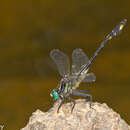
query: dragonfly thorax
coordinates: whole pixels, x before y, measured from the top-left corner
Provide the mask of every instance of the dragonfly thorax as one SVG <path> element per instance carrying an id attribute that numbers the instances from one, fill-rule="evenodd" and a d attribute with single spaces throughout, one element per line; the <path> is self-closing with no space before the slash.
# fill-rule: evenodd
<path id="1" fill-rule="evenodd" d="M 65 78 L 62 78 L 58 86 L 59 94 L 64 94 L 64 95 L 69 92 L 69 91 L 71 87 L 71 80 L 67 77 L 63 77 Z"/>

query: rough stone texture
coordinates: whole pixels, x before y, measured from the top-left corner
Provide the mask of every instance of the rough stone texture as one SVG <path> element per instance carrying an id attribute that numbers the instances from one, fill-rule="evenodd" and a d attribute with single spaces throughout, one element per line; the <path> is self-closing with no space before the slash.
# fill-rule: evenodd
<path id="1" fill-rule="evenodd" d="M 55 104 L 53 108 L 52 108 L 47 112 L 43 112 L 39 110 L 33 113 L 29 120 L 29 122 L 25 128 L 21 129 L 22 130 L 130 130 L 130 126 L 122 119 L 121 119 L 120 115 L 115 112 L 104 103 L 102 104 L 96 102 L 92 104 L 92 108 L 91 109 L 89 103 L 86 103 L 85 100 L 76 100 L 77 103 L 74 109 L 73 113 L 71 113 L 71 109 L 72 105 L 71 103 L 64 104 L 61 108 L 58 114 L 57 112 L 58 102 L 56 103 Z"/>

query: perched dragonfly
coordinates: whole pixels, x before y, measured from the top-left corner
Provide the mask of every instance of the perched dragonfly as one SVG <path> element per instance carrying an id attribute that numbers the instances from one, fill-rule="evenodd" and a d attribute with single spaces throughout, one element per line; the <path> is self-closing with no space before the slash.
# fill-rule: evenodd
<path id="1" fill-rule="evenodd" d="M 70 97 L 70 95 L 73 95 L 85 97 L 87 100 L 87 102 L 89 97 L 90 107 L 92 103 L 92 97 L 88 92 L 87 90 L 75 90 L 79 85 L 82 82 L 94 82 L 96 79 L 96 75 L 95 77 L 94 73 L 88 73 L 88 70 L 91 64 L 95 58 L 99 53 L 106 43 L 114 37 L 118 36 L 122 30 L 127 20 L 125 19 L 119 23 L 112 31 L 111 33 L 106 36 L 104 40 L 101 44 L 100 46 L 94 54 L 89 60 L 85 53 L 84 53 L 82 49 L 77 49 L 73 50 L 72 55 L 72 69 L 70 74 L 70 65 L 68 56 L 59 50 L 57 49 L 52 50 L 50 53 L 51 58 L 53 59 L 57 66 L 59 72 L 62 77 L 62 78 L 56 89 L 53 89 L 50 95 L 52 96 L 54 100 L 61 99 L 61 101 L 57 111 L 58 112 L 65 100 L 65 99 L 74 103 L 73 104 L 71 111 L 72 112 L 74 108 L 76 103 L 75 100 Z M 87 95 L 86 93 L 87 91 Z"/>

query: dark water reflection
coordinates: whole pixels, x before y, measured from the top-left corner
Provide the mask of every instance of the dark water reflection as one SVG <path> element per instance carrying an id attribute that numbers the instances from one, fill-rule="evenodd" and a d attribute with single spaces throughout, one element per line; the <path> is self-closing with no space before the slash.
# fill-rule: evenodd
<path id="1" fill-rule="evenodd" d="M 102 40 L 112 29 L 115 25 L 119 23 L 122 19 L 127 18 L 128 22 L 122 34 L 108 43 L 92 65 L 91 70 L 97 75 L 97 82 L 90 84 L 81 84 L 81 88 L 90 90 L 93 96 L 94 100 L 102 103 L 105 102 L 116 111 L 120 113 L 122 118 L 126 120 L 130 125 L 130 116 L 129 112 L 130 108 L 130 68 L 130 42 L 129 37 L 130 31 L 129 22 L 130 2 L 126 0 L 123 1 L 119 0 L 111 1 L 113 0 L 105 1 L 102 0 L 98 1 L 80 1 L 76 0 L 68 1 L 62 1 L 58 0 L 54 1 L 24 1 L 12 1 L 5 1 L 1 3 L 0 14 L 0 66 L 0 124 L 4 124 L 7 129 L 12 130 L 19 129 L 25 126 L 31 113 L 37 109 L 40 109 L 46 111 L 50 108 L 52 101 L 49 95 L 51 90 L 55 88 L 60 78 L 54 65 L 49 56 L 50 49 L 58 48 L 65 52 L 71 57 L 72 50 L 76 48 L 81 48 L 86 52 L 89 57 L 92 56 Z"/>

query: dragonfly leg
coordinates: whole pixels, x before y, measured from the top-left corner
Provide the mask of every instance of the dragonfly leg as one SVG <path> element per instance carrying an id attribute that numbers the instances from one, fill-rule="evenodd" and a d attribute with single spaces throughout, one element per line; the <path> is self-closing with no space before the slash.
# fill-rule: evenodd
<path id="1" fill-rule="evenodd" d="M 86 93 L 86 91 L 89 95 L 90 94 L 88 90 L 74 90 L 74 92 Z M 89 101 L 90 102 L 87 97 L 86 100 L 87 101 Z"/>
<path id="2" fill-rule="evenodd" d="M 84 92 L 87 93 L 85 92 L 89 93 L 89 91 L 87 90 L 73 90 L 76 92 Z"/>
<path id="3" fill-rule="evenodd" d="M 77 91 L 78 90 L 73 90 L 71 94 L 73 95 L 85 97 L 87 102 L 88 100 L 88 96 L 90 98 L 89 103 L 90 103 L 90 107 L 91 109 L 92 101 L 92 96 L 89 94 L 88 94 L 81 93 L 81 91 L 86 91 L 84 90 L 80 90 L 80 92 Z"/>
<path id="4" fill-rule="evenodd" d="M 66 97 L 67 100 L 73 102 L 73 107 L 72 105 L 71 113 L 72 113 L 76 103 L 75 100 L 69 97 Z"/>
<path id="5" fill-rule="evenodd" d="M 59 113 L 59 109 L 60 109 L 64 102 L 64 98 L 61 98 L 61 101 L 59 106 L 57 110 L 57 113 Z"/>
<path id="6" fill-rule="evenodd" d="M 54 105 L 55 101 L 54 98 L 51 104 L 53 107 Z"/>

